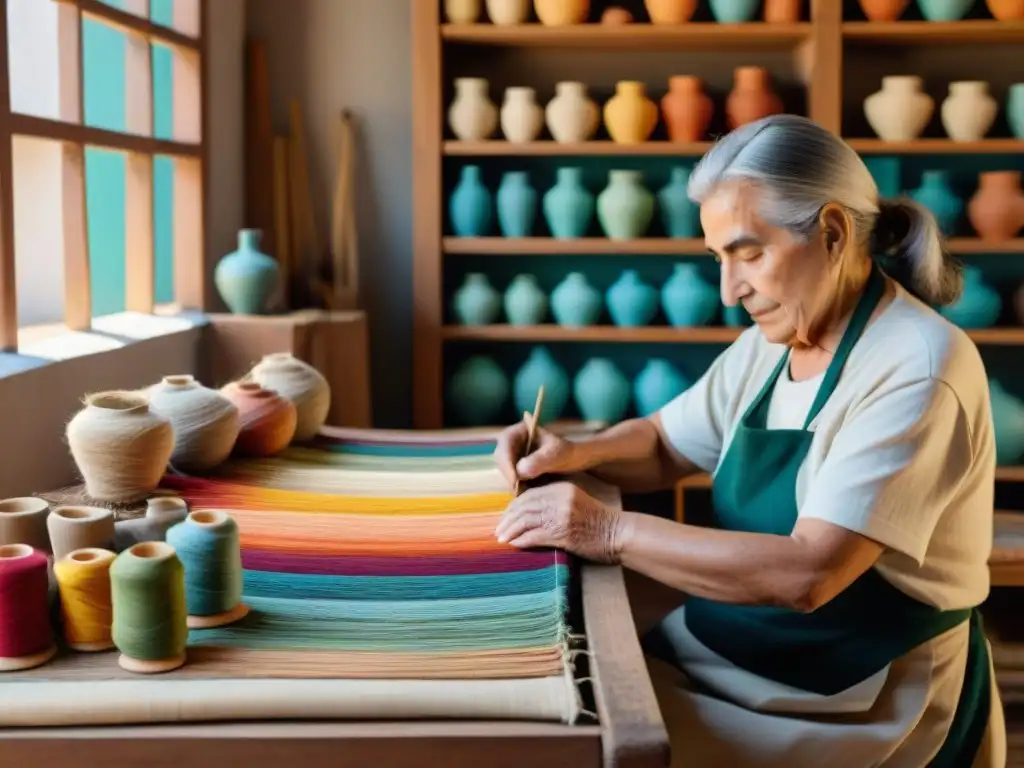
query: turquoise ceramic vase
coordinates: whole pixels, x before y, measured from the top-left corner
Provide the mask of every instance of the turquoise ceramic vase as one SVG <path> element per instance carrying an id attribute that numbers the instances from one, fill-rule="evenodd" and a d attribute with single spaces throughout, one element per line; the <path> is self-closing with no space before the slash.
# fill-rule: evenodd
<path id="1" fill-rule="evenodd" d="M 990 327 L 996 323 L 1002 311 L 1002 300 L 997 291 L 985 284 L 980 268 L 967 266 L 963 268 L 964 288 L 960 298 L 954 303 L 941 308 L 940 313 L 956 325 L 964 329 L 977 329 Z"/>
<path id="2" fill-rule="evenodd" d="M 628 240 L 642 237 L 648 230 L 653 217 L 655 202 L 653 194 L 644 187 L 641 172 L 631 170 L 611 170 L 609 174 L 609 183 L 597 198 L 597 217 L 606 236 L 613 240 Z"/>
<path id="3" fill-rule="evenodd" d="M 501 308 L 501 299 L 497 291 L 493 288 L 485 274 L 481 273 L 469 273 L 460 287 L 455 293 L 453 302 L 455 314 L 462 325 L 484 325 L 492 323 L 497 319 Z"/>
<path id="4" fill-rule="evenodd" d="M 496 200 L 497 214 L 500 230 L 505 237 L 512 238 L 528 237 L 532 235 L 537 211 L 537 194 L 529 182 L 528 173 L 521 171 L 511 171 L 504 174 L 497 193 Z"/>
<path id="5" fill-rule="evenodd" d="M 709 0 L 710 10 L 718 23 L 739 23 L 752 21 L 760 5 L 761 0 Z"/>
<path id="6" fill-rule="evenodd" d="M 630 382 L 612 362 L 605 358 L 591 358 L 579 371 L 573 380 L 573 394 L 576 405 L 584 420 L 615 424 L 623 419 L 629 407 L 631 396 Z"/>
<path id="7" fill-rule="evenodd" d="M 661 292 L 662 308 L 671 326 L 684 327 L 705 325 L 713 320 L 721 304 L 718 291 L 703 279 L 697 266 L 690 263 L 679 263 L 675 265 L 673 275 L 663 286 Z"/>
<path id="8" fill-rule="evenodd" d="M 490 235 L 493 224 L 493 202 L 490 192 L 483 184 L 480 166 L 468 165 L 462 168 L 459 182 L 451 196 L 449 205 L 452 228 L 457 237 L 480 237 Z"/>
<path id="9" fill-rule="evenodd" d="M 919 8 L 923 17 L 929 21 L 956 21 L 962 19 L 974 4 L 976 0 L 918 0 Z"/>
<path id="10" fill-rule="evenodd" d="M 548 300 L 544 291 L 540 288 L 534 275 L 530 274 L 520 274 L 514 278 L 505 292 L 503 301 L 506 318 L 510 324 L 518 326 L 539 324 L 545 319 L 548 308 Z"/>
<path id="11" fill-rule="evenodd" d="M 1002 466 L 1018 466 L 1024 458 L 1024 403 L 1006 391 L 999 381 L 990 378 L 989 387 L 991 410 L 993 419 L 997 454 L 997 465 Z"/>
<path id="12" fill-rule="evenodd" d="M 1020 139 L 1024 139 L 1024 83 L 1015 83 L 1009 87 L 1006 108 L 1007 120 L 1011 131 L 1014 137 Z"/>
<path id="13" fill-rule="evenodd" d="M 923 171 L 920 186 L 908 193 L 911 198 L 931 211 L 936 218 L 941 231 L 948 237 L 955 232 L 956 226 L 964 208 L 964 204 L 953 191 L 949 182 L 950 172 L 939 170 Z"/>
<path id="14" fill-rule="evenodd" d="M 685 167 L 673 167 L 669 182 L 659 190 L 657 197 L 662 221 L 666 234 L 671 238 L 693 238 L 699 236 L 699 207 L 688 198 L 687 191 L 690 170 Z"/>
<path id="15" fill-rule="evenodd" d="M 507 376 L 492 358 L 482 355 L 478 355 L 469 358 L 459 366 L 453 375 L 449 385 L 448 394 L 449 405 L 461 423 L 471 426 L 481 426 L 499 423 L 502 410 L 509 396 L 510 386 Z"/>
<path id="16" fill-rule="evenodd" d="M 634 381 L 633 393 L 637 411 L 640 416 L 650 416 L 688 388 L 690 384 L 674 365 L 664 358 L 655 358 L 648 361 Z"/>
<path id="17" fill-rule="evenodd" d="M 595 196 L 582 184 L 582 169 L 578 167 L 562 167 L 557 169 L 556 184 L 545 193 L 542 203 L 543 212 L 552 237 L 559 239 L 576 239 L 586 236 L 595 213 Z"/>
<path id="18" fill-rule="evenodd" d="M 637 271 L 632 269 L 626 269 L 606 293 L 606 302 L 611 319 L 616 326 L 627 327 L 638 327 L 647 325 L 657 312 L 659 299 L 657 290 L 642 281 Z"/>
<path id="19" fill-rule="evenodd" d="M 279 268 L 277 261 L 259 250 L 260 230 L 252 229 L 239 230 L 237 238 L 237 250 L 225 255 L 218 263 L 214 273 L 214 281 L 219 294 L 230 311 L 236 314 L 261 314 L 266 311 L 266 304 L 278 284 Z"/>
<path id="20" fill-rule="evenodd" d="M 546 347 L 539 346 L 533 348 L 527 360 L 516 374 L 513 386 L 513 398 L 517 415 L 526 412 L 533 412 L 540 386 L 544 385 L 544 398 L 540 423 L 547 423 L 560 418 L 567 404 L 570 392 L 570 385 L 568 376 L 551 355 Z"/>
<path id="21" fill-rule="evenodd" d="M 551 310 L 557 324 L 568 327 L 580 327 L 592 325 L 597 322 L 603 307 L 603 299 L 600 292 L 589 284 L 584 274 L 580 272 L 571 272 L 559 283 L 551 294 Z"/>
<path id="22" fill-rule="evenodd" d="M 742 304 L 738 304 L 730 306 L 723 305 L 723 321 L 727 327 L 746 327 L 753 324 L 753 320 Z"/>

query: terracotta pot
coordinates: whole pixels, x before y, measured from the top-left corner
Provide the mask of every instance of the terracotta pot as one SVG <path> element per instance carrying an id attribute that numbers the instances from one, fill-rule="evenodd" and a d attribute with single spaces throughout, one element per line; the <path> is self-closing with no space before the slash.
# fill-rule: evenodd
<path id="1" fill-rule="evenodd" d="M 783 111 L 783 105 L 780 98 L 771 90 L 768 73 L 765 68 L 753 66 L 737 67 L 734 72 L 734 85 L 726 101 L 726 115 L 729 128 L 733 130 L 745 124 Z"/>
<path id="2" fill-rule="evenodd" d="M 986 4 L 990 12 L 994 18 L 1000 21 L 1024 20 L 1024 0 L 986 0 Z"/>
<path id="3" fill-rule="evenodd" d="M 562 26 L 582 24 L 587 21 L 590 10 L 590 0 L 534 0 L 535 13 L 542 24 L 548 26 Z"/>
<path id="4" fill-rule="evenodd" d="M 765 0 L 764 9 L 764 21 L 767 23 L 795 23 L 800 21 L 802 0 Z"/>
<path id="5" fill-rule="evenodd" d="M 697 0 L 645 0 L 645 5 L 652 23 L 665 25 L 678 24 L 688 22 L 696 10 L 697 6 Z"/>
<path id="6" fill-rule="evenodd" d="M 979 176 L 979 187 L 970 200 L 968 206 L 968 217 L 971 224 L 981 239 L 991 242 L 1005 241 L 1014 237 L 1024 226 L 1024 192 L 1021 188 L 1021 172 L 1017 171 L 982 172 Z"/>
<path id="7" fill-rule="evenodd" d="M 704 139 L 713 111 L 713 102 L 703 91 L 700 79 L 694 76 L 679 75 L 669 78 L 669 91 L 661 100 L 661 109 L 670 142 L 696 142 Z"/>
<path id="8" fill-rule="evenodd" d="M 615 6 L 611 6 L 604 11 L 601 18 L 601 23 L 608 25 L 625 25 L 633 22 L 633 16 L 629 11 L 621 7 Z"/>
<path id="9" fill-rule="evenodd" d="M 886 22 L 897 21 L 909 4 L 909 0 L 859 0 L 860 7 L 869 21 Z"/>

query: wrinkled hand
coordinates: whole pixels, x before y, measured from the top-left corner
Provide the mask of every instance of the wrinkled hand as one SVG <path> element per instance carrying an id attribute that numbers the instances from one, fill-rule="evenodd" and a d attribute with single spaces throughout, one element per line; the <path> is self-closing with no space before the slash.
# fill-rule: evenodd
<path id="1" fill-rule="evenodd" d="M 560 437 L 541 427 L 537 428 L 534 435 L 534 441 L 530 454 L 524 457 L 528 438 L 528 427 L 524 420 L 502 431 L 498 438 L 494 456 L 500 470 L 511 488 L 515 486 L 516 480 L 531 480 L 546 474 L 567 474 L 578 471 L 584 468 L 573 443 Z"/>
<path id="2" fill-rule="evenodd" d="M 620 512 L 610 509 L 574 484 L 566 481 L 527 490 L 509 504 L 496 529 L 496 535 L 499 540 L 520 548 L 545 547 L 560 548 L 590 560 L 605 563 L 617 563 L 620 547 Z"/>

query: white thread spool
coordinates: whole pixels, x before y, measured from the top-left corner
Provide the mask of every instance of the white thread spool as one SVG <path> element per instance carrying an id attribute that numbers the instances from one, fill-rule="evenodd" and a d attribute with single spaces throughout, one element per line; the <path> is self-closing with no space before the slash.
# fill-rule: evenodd
<path id="1" fill-rule="evenodd" d="M 294 403 L 297 411 L 297 423 L 293 442 L 301 442 L 314 438 L 326 420 L 330 408 L 331 398 L 330 386 L 326 379 L 316 368 L 286 352 L 265 355 L 248 375 L 265 389 L 273 390 Z"/>
<path id="2" fill-rule="evenodd" d="M 190 375 L 175 375 L 166 377 L 149 389 L 149 405 L 153 412 L 169 420 L 174 429 L 175 441 L 171 462 L 174 467 L 185 472 L 198 473 L 211 470 L 227 459 L 234 445 L 240 429 L 238 408 L 218 391 L 203 386 Z"/>

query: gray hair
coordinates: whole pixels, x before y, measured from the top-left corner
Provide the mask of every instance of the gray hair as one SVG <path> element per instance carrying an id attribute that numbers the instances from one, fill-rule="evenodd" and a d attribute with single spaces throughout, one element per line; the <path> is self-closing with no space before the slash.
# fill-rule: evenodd
<path id="1" fill-rule="evenodd" d="M 805 241 L 815 232 L 821 207 L 831 202 L 842 206 L 852 219 L 858 241 L 867 245 L 880 266 L 911 293 L 935 307 L 953 303 L 962 291 L 961 265 L 946 252 L 936 219 L 928 209 L 907 198 L 880 200 L 877 186 L 865 163 L 848 144 L 810 119 L 781 113 L 744 125 L 720 139 L 695 167 L 689 179 L 688 196 L 697 204 L 703 203 L 723 180 L 748 179 L 763 186 L 767 193 L 760 213 L 769 224 L 787 229 Z"/>

